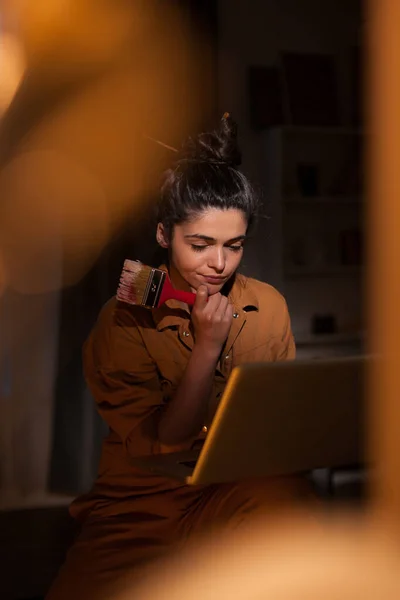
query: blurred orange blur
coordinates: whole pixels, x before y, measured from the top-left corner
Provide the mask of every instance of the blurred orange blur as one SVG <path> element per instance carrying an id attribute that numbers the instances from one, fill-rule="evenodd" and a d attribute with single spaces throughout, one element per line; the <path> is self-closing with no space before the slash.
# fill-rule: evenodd
<path id="1" fill-rule="evenodd" d="M 171 160 L 173 154 L 146 138 L 145 134 L 173 145 L 185 136 L 196 116 L 190 96 L 190 77 L 195 70 L 187 31 L 180 25 L 182 17 L 156 1 L 143 2 L 76 0 L 29 2 L 25 0 L 14 0 L 6 4 L 8 31 L 24 50 L 27 67 L 20 86 L 3 118 L 0 141 L 0 244 L 6 279 L 10 288 L 23 293 L 38 293 L 77 283 L 89 270 L 113 235 L 127 219 L 132 220 L 157 196 L 161 172 Z M 179 116 L 174 108 L 179 101 Z"/>
<path id="2" fill-rule="evenodd" d="M 173 153 L 148 138 L 156 138 L 174 147 L 192 131 L 201 108 L 201 94 L 193 94 L 193 82 L 201 52 L 193 48 L 190 19 L 162 0 L 4 0 L 0 1 L 0 401 L 2 421 L 0 428 L 0 489 L 12 498 L 31 493 L 44 493 L 47 487 L 52 441 L 54 394 L 59 366 L 78 357 L 86 328 L 102 297 L 96 284 L 109 296 L 113 293 L 111 280 L 117 279 L 119 266 L 101 260 L 129 250 L 130 238 L 136 251 L 137 222 L 149 212 L 158 194 L 162 170 L 170 164 Z"/>
<path id="3" fill-rule="evenodd" d="M 125 583 L 124 590 L 112 596 L 119 600 L 130 600 L 137 597 L 143 600 L 183 600 L 189 598 L 193 600 L 229 600 L 257 600 L 261 599 L 290 600 L 395 600 L 400 597 L 400 581 L 398 577 L 400 558 L 397 544 L 386 533 L 384 528 L 372 526 L 360 514 L 342 513 L 338 516 L 307 515 L 300 512 L 279 518 L 256 520 L 241 529 L 194 543 L 183 552 L 153 567 L 138 585 Z"/>
<path id="4" fill-rule="evenodd" d="M 5 32 L 0 35 L 0 71 L 1 75 L 0 82 L 0 118 L 10 104 L 21 82 L 25 68 L 25 61 L 22 47 L 15 35 Z"/>

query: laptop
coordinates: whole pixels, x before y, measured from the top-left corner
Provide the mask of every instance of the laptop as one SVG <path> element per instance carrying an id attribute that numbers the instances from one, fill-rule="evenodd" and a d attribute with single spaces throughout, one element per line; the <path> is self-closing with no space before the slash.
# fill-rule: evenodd
<path id="1" fill-rule="evenodd" d="M 228 381 L 206 439 L 200 450 L 141 457 L 131 459 L 134 465 L 181 481 L 191 485 L 197 485 L 237 481 L 248 477 L 272 477 L 312 471 L 319 468 L 336 468 L 362 464 L 364 457 L 365 412 L 364 383 L 368 359 L 362 356 L 321 360 L 301 360 L 273 363 L 248 363 L 234 368 Z"/>

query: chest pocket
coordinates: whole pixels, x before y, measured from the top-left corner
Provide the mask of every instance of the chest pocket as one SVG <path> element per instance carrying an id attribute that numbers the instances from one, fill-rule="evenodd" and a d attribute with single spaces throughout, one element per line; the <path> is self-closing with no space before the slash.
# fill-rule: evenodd
<path id="1" fill-rule="evenodd" d="M 156 366 L 159 378 L 161 382 L 167 382 L 173 389 L 179 385 L 190 357 L 191 351 L 180 342 L 178 328 L 172 327 L 161 331 L 155 331 L 148 332 L 145 338 L 146 347 L 148 352 Z"/>
<path id="2" fill-rule="evenodd" d="M 272 345 L 270 338 L 265 341 L 261 343 L 260 342 L 248 345 L 240 344 L 235 348 L 234 359 L 235 366 L 241 364 L 249 362 L 265 362 L 273 360 Z"/>

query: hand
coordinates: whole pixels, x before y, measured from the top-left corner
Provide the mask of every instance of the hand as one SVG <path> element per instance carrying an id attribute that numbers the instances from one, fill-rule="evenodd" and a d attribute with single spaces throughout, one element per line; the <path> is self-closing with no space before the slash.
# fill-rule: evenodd
<path id="1" fill-rule="evenodd" d="M 228 298 L 218 293 L 208 297 L 208 290 L 206 286 L 200 286 L 197 291 L 196 299 L 192 311 L 192 319 L 195 335 L 195 343 L 205 349 L 215 353 L 218 356 L 227 337 L 231 326 L 233 315 L 233 305 L 229 303 Z"/>

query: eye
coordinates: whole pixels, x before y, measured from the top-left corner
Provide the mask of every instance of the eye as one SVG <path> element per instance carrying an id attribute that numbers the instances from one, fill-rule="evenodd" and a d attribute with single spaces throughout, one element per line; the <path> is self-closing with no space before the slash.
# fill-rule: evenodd
<path id="1" fill-rule="evenodd" d="M 232 246 L 234 245 L 230 246 L 229 245 L 229 249 L 234 252 L 238 252 L 242 250 L 243 246 L 242 245 L 236 246 Z"/>
<path id="2" fill-rule="evenodd" d="M 197 252 L 201 252 L 202 251 L 208 247 L 207 245 L 201 245 L 191 244 L 191 248 L 195 251 Z"/>

